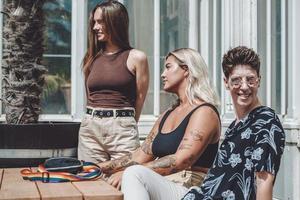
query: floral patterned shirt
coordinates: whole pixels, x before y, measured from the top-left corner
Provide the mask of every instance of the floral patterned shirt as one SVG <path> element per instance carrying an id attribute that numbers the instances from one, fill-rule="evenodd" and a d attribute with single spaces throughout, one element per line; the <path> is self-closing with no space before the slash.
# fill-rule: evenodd
<path id="1" fill-rule="evenodd" d="M 244 200 L 251 200 L 256 199 L 256 195 L 255 172 L 266 171 L 276 176 L 279 169 L 281 156 L 284 150 L 285 136 L 283 128 L 277 116 L 273 110 L 265 106 L 261 106 L 254 109 L 243 119 L 235 125 L 235 121 L 231 123 L 225 134 L 225 138 L 218 151 L 217 156 L 212 167 L 209 171 L 201 187 L 192 188 L 185 196 L 182 200 Z"/>

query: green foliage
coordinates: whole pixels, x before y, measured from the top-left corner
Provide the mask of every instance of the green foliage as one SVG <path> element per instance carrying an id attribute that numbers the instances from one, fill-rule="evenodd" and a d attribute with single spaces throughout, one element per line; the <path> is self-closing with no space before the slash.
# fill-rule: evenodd
<path id="1" fill-rule="evenodd" d="M 49 74 L 48 73 L 45 77 L 45 83 L 43 93 L 43 98 L 47 98 L 48 97 L 52 94 L 57 92 L 62 88 L 60 87 L 66 84 L 70 82 L 66 80 L 65 77 L 62 76 L 58 74 L 53 75 Z"/>

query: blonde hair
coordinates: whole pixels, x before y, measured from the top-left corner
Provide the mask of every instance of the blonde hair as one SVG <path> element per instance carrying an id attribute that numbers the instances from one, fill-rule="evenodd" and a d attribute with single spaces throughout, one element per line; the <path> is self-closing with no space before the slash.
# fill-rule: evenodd
<path id="1" fill-rule="evenodd" d="M 179 65 L 187 65 L 189 73 L 188 81 L 188 85 L 186 89 L 186 94 L 190 104 L 194 104 L 197 99 L 200 99 L 215 106 L 219 106 L 219 98 L 215 90 L 212 86 L 209 80 L 208 71 L 207 65 L 202 57 L 196 50 L 189 48 L 181 48 L 170 52 L 167 54 L 166 59 L 170 56 L 174 56 L 178 62 Z"/>

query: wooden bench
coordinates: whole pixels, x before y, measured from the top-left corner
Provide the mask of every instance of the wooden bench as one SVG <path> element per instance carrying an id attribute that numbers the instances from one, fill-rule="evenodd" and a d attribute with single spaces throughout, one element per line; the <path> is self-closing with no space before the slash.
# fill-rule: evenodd
<path id="1" fill-rule="evenodd" d="M 123 200 L 123 194 L 112 186 L 101 180 L 91 181 L 74 182 L 58 183 L 52 183 L 32 182 L 27 180 L 23 180 L 22 176 L 20 174 L 20 168 L 9 168 L 5 169 L 0 169 L 0 200 L 54 200 L 58 199 L 63 200 Z"/>

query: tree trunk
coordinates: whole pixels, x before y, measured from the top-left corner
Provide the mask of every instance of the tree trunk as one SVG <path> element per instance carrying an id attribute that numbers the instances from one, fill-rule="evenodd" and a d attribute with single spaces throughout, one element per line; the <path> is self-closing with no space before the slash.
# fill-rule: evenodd
<path id="1" fill-rule="evenodd" d="M 3 80 L 3 99 L 5 110 L 7 123 L 14 124 L 34 123 L 38 121 L 38 118 L 41 111 L 40 102 L 41 95 L 44 83 L 44 75 L 47 70 L 41 63 L 42 57 L 44 50 L 43 42 L 44 28 L 44 19 L 42 7 L 44 3 L 44 0 L 4 0 L 4 17 L 3 40 L 2 74 Z"/>

